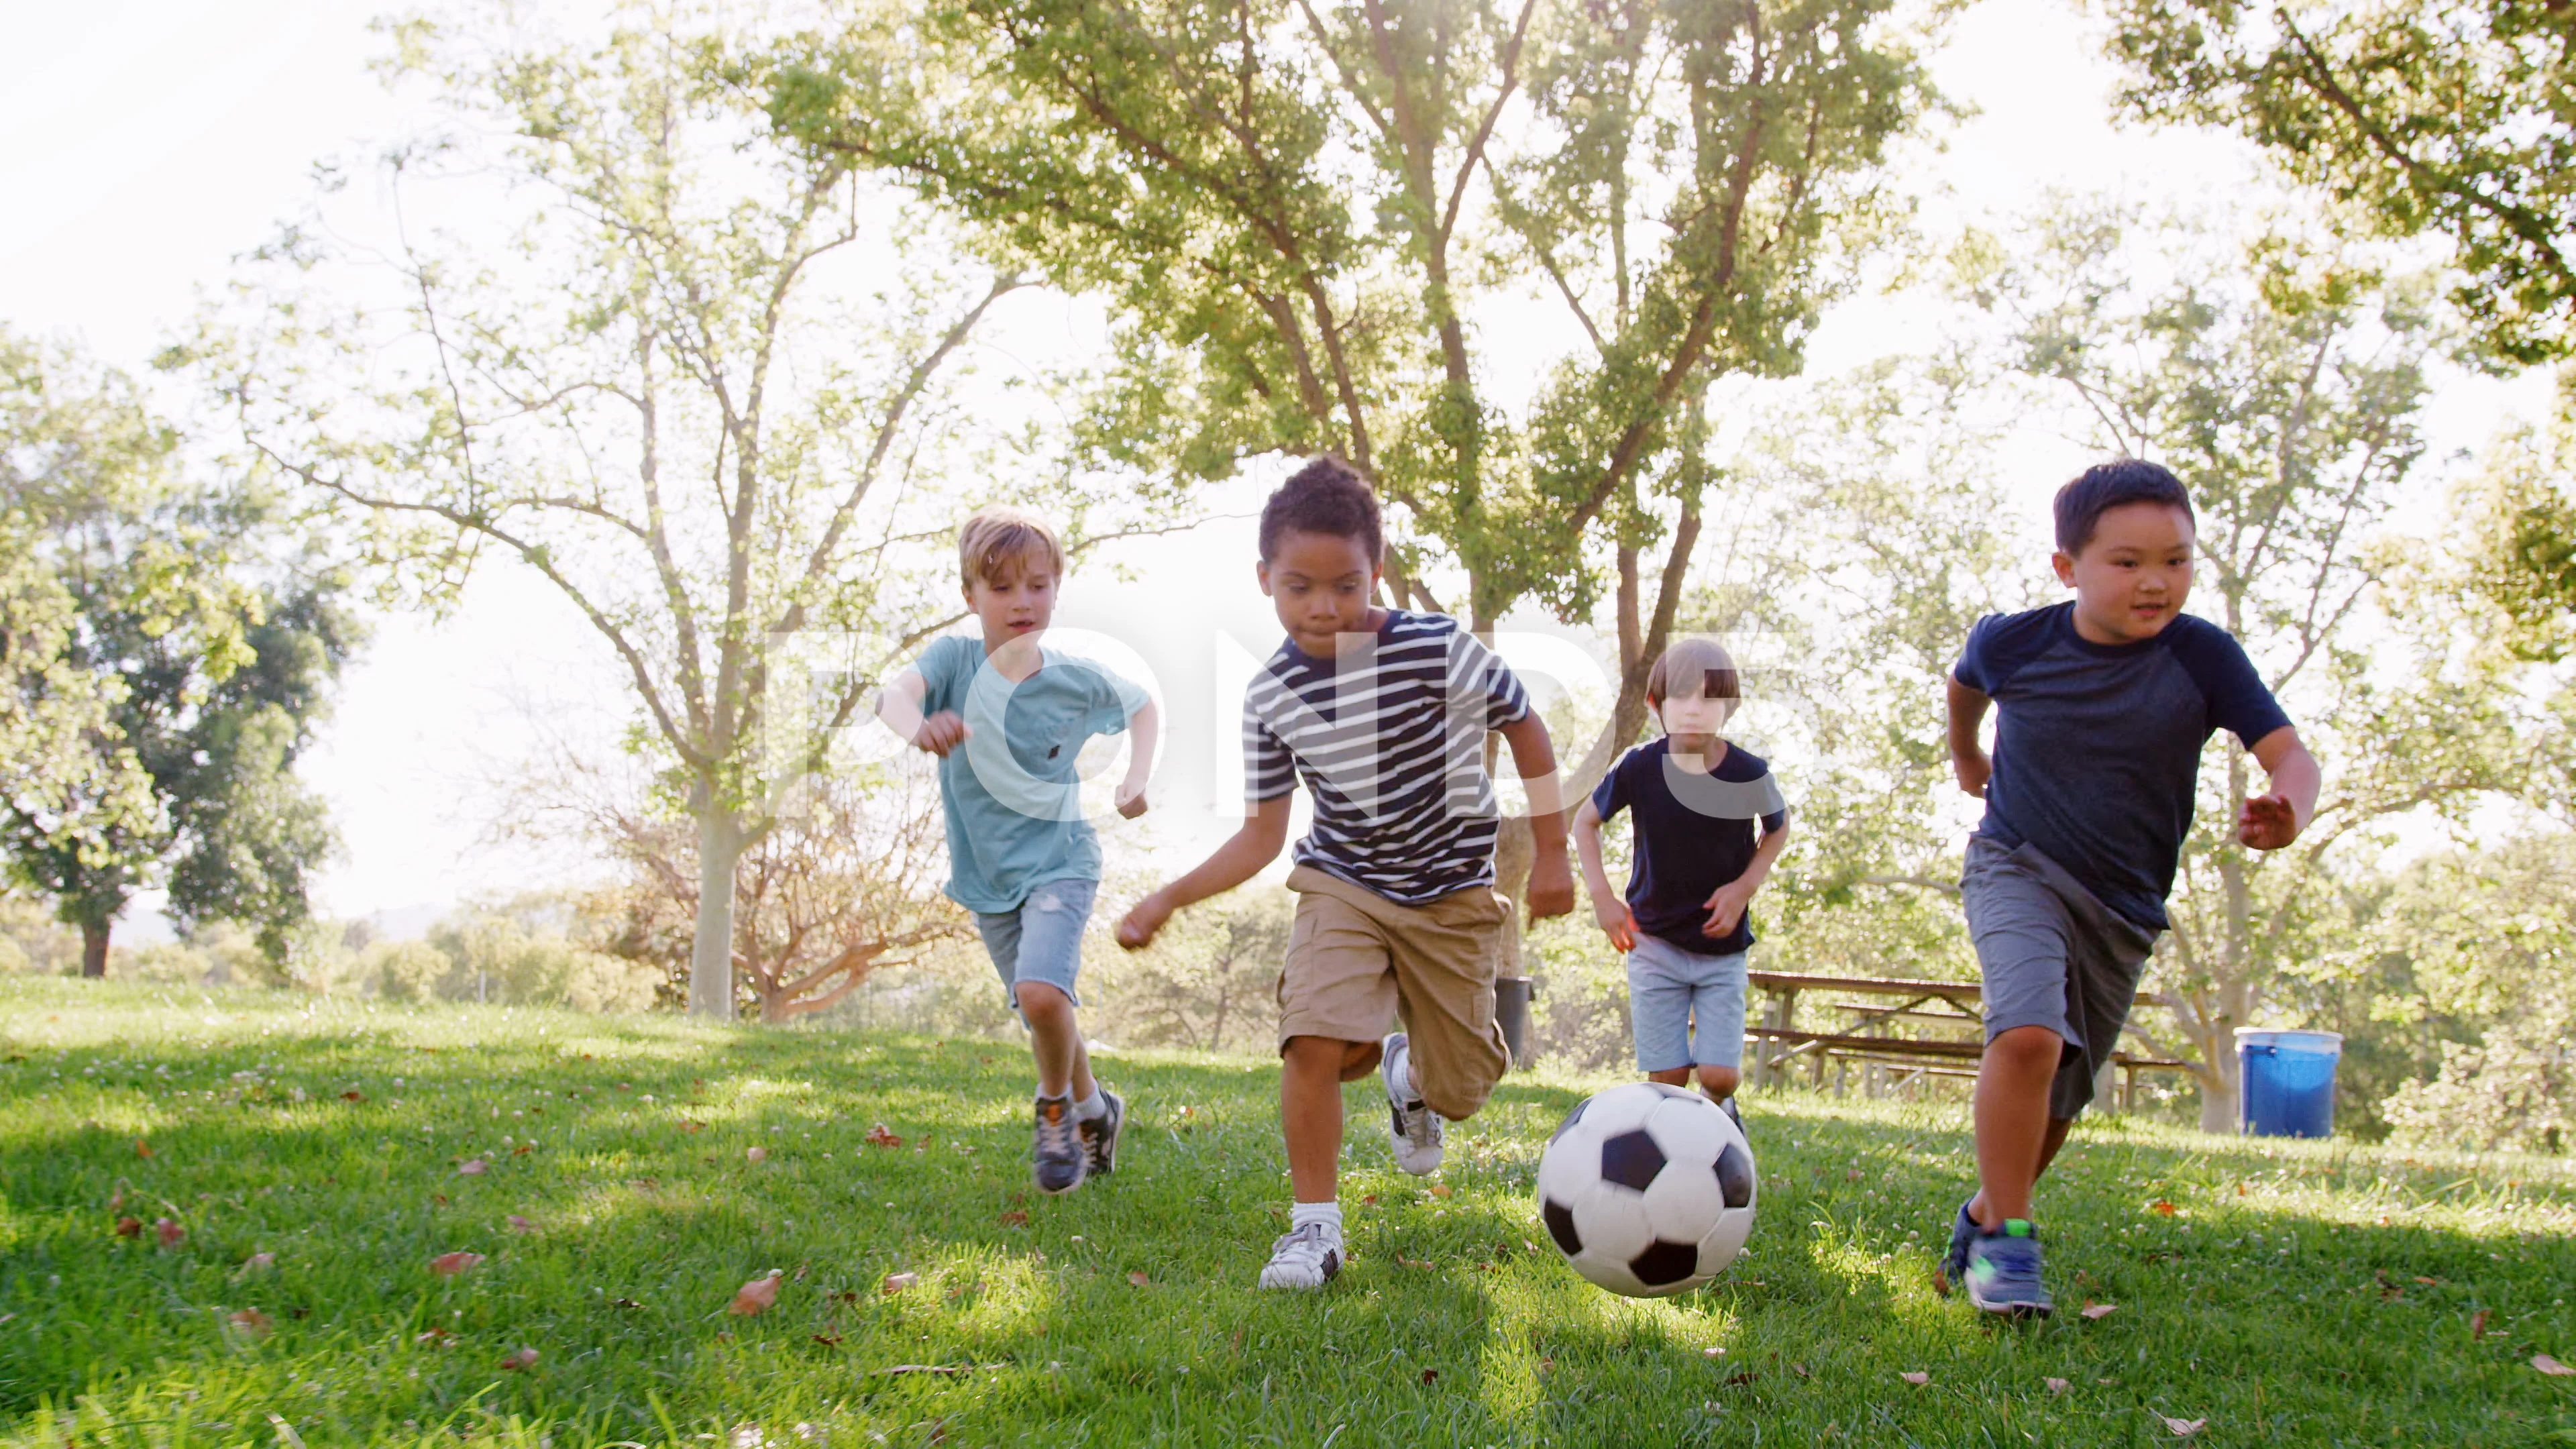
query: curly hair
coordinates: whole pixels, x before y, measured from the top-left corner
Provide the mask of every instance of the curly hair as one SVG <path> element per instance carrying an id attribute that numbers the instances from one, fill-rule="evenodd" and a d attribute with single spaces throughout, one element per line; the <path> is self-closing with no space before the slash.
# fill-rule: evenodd
<path id="1" fill-rule="evenodd" d="M 1258 537 L 1260 555 L 1265 562 L 1275 557 L 1282 534 L 1291 530 L 1360 540 L 1372 561 L 1382 558 L 1384 544 L 1379 505 L 1372 488 L 1345 462 L 1328 454 L 1309 461 L 1268 497 L 1260 517 Z"/>

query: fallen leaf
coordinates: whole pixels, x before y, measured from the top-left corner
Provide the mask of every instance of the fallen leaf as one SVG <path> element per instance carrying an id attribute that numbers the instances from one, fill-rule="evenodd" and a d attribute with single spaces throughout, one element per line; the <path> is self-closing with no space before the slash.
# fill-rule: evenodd
<path id="1" fill-rule="evenodd" d="M 2177 1437 L 2191 1437 L 2204 1428 L 2207 1422 L 2205 1418 L 2201 1419 L 2185 1420 L 2159 1413 L 2158 1416 L 2169 1431 Z"/>
<path id="2" fill-rule="evenodd" d="M 2535 1353 L 2530 1361 L 2531 1365 L 2542 1374 L 2550 1376 L 2567 1376 L 2576 1375 L 2576 1368 L 2563 1363 L 2546 1353 Z"/>
<path id="3" fill-rule="evenodd" d="M 685 1132 L 695 1133 L 704 1129 L 705 1123 L 697 1121 L 685 1119 L 679 1124 Z"/>
<path id="4" fill-rule="evenodd" d="M 534 1233 L 537 1229 L 537 1224 L 522 1215 L 510 1214 L 505 1220 L 509 1230 L 518 1233 Z"/>
<path id="5" fill-rule="evenodd" d="M 2413 1280 L 2420 1286 L 2437 1286 L 2439 1280 L 2428 1276 L 2416 1275 Z"/>
<path id="6" fill-rule="evenodd" d="M 2097 1321 L 2117 1311 L 2118 1305 L 2103 1303 L 2088 1303 L 2080 1312 L 2081 1317 L 2089 1321 Z"/>
<path id="7" fill-rule="evenodd" d="M 1375 1206 L 1379 1201 L 1378 1195 L 1373 1194 L 1363 1196 L 1362 1201 L 1363 1206 Z"/>
<path id="8" fill-rule="evenodd" d="M 1000 1215 L 998 1220 L 1001 1225 L 1007 1227 L 1025 1227 L 1029 1221 L 1028 1212 L 1021 1210 L 1009 1210 Z"/>
<path id="9" fill-rule="evenodd" d="M 485 1255 L 467 1251 L 453 1251 L 433 1258 L 429 1265 L 431 1271 L 440 1276 L 454 1276 L 476 1267 L 485 1261 Z"/>
<path id="10" fill-rule="evenodd" d="M 2482 1339 L 2487 1327 L 2491 1310 L 2482 1308 L 2473 1313 L 2470 1323 L 2470 1330 L 2473 1342 Z"/>
<path id="11" fill-rule="evenodd" d="M 754 1145 L 746 1150 L 746 1159 L 753 1164 L 759 1164 L 766 1160 L 768 1153 L 766 1147 Z"/>
<path id="12" fill-rule="evenodd" d="M 256 1309 L 242 1309 L 228 1315 L 227 1322 L 235 1329 L 252 1338 L 265 1338 L 272 1330 L 272 1324 L 268 1316 Z"/>
<path id="13" fill-rule="evenodd" d="M 1448 1183 L 1434 1183 L 1429 1190 L 1433 1196 L 1443 1199 L 1450 1198 L 1454 1190 Z"/>
<path id="14" fill-rule="evenodd" d="M 488 1173 L 488 1165 L 482 1158 L 471 1158 L 459 1164 L 457 1171 L 460 1175 L 479 1176 Z"/>
<path id="15" fill-rule="evenodd" d="M 539 1351 L 531 1347 L 523 1347 L 501 1359 L 500 1368 L 511 1371 L 523 1371 L 534 1367 L 540 1357 Z"/>
<path id="16" fill-rule="evenodd" d="M 842 1342 L 841 1336 L 822 1334 L 818 1333 L 811 1336 L 813 1342 L 827 1346 L 835 1346 Z"/>
<path id="17" fill-rule="evenodd" d="M 881 1292 L 888 1295 L 900 1293 L 918 1284 L 918 1274 L 914 1272 L 902 1272 L 888 1275 L 881 1284 Z"/>
<path id="18" fill-rule="evenodd" d="M 532 1144 L 522 1144 L 512 1148 L 512 1156 L 526 1155 L 533 1151 Z"/>
<path id="19" fill-rule="evenodd" d="M 1794 1362 L 1790 1364 L 1791 1371 L 1803 1380 L 1812 1376 L 1807 1366 L 1801 1362 Z"/>
<path id="20" fill-rule="evenodd" d="M 130 1215 L 120 1217 L 116 1220 L 115 1231 L 118 1236 L 126 1238 L 138 1237 L 142 1230 L 143 1225 L 139 1219 Z"/>
<path id="21" fill-rule="evenodd" d="M 1756 1376 L 1753 1371 L 1746 1369 L 1732 1375 L 1722 1381 L 1723 1386 L 1741 1386 L 1753 1382 Z"/>
<path id="22" fill-rule="evenodd" d="M 612 1301 L 612 1306 L 626 1310 L 639 1309 L 644 1306 L 638 1301 L 628 1298 L 620 1297 Z"/>
<path id="23" fill-rule="evenodd" d="M 158 1243 L 164 1248 L 176 1246 L 185 1236 L 185 1229 L 170 1218 L 165 1217 L 155 1221 L 154 1228 Z"/>
<path id="24" fill-rule="evenodd" d="M 1140 1288 L 1149 1286 L 1151 1281 L 1149 1275 L 1142 1270 L 1133 1270 L 1127 1274 L 1128 1281 L 1133 1285 Z"/>
<path id="25" fill-rule="evenodd" d="M 2067 1379 L 2056 1377 L 2046 1377 L 2044 1383 L 2051 1395 L 2061 1395 L 2067 1392 L 2070 1386 Z"/>
<path id="26" fill-rule="evenodd" d="M 1436 1382 L 1439 1376 L 1437 1369 L 1424 1368 L 1421 1372 L 1419 1380 L 1422 1385 L 1428 1386 Z"/>
<path id="27" fill-rule="evenodd" d="M 743 1316 L 756 1315 L 773 1306 L 778 1295 L 782 1273 L 773 1272 L 745 1283 L 738 1291 L 728 1310 L 731 1314 Z"/>
<path id="28" fill-rule="evenodd" d="M 873 1125 L 865 1137 L 866 1144 L 872 1147 L 889 1148 L 900 1148 L 903 1144 L 904 1139 L 888 1130 L 884 1124 L 878 1123 Z"/>
<path id="29" fill-rule="evenodd" d="M 1428 1260 L 1419 1260 L 1397 1255 L 1395 1261 L 1402 1267 L 1427 1270 L 1433 1268 L 1434 1264 Z"/>
<path id="30" fill-rule="evenodd" d="M 352 1089 L 340 1094 L 342 1100 L 353 1103 L 361 1103 L 366 1100 L 362 1092 Z"/>
<path id="31" fill-rule="evenodd" d="M 134 1144 L 138 1157 L 148 1159 L 154 1156 L 154 1152 L 146 1140 L 138 1138 Z"/>
<path id="32" fill-rule="evenodd" d="M 2161 1215 L 2170 1217 L 2176 1214 L 2178 1210 L 2175 1204 L 2167 1200 L 2159 1199 L 2151 1204 L 2151 1210 Z"/>
<path id="33" fill-rule="evenodd" d="M 414 1341 L 415 1345 L 446 1346 L 453 1337 L 446 1328 L 434 1326 L 415 1336 Z"/>
<path id="34" fill-rule="evenodd" d="M 1903 1381 L 1916 1386 L 1925 1386 L 1929 1384 L 1930 1378 L 1929 1372 L 1915 1371 L 1903 1372 L 1898 1375 Z"/>

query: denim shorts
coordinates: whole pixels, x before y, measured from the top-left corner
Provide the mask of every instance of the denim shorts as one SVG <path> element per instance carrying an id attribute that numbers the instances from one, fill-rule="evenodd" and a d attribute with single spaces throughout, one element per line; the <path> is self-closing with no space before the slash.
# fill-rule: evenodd
<path id="1" fill-rule="evenodd" d="M 1040 982 L 1055 987 L 1077 1006 L 1076 980 L 1081 966 L 1082 939 L 1099 884 L 1094 880 L 1069 878 L 1047 881 L 1033 887 L 1018 909 L 999 913 L 974 912 L 977 925 L 1014 1010 L 1019 1010 L 1018 985 L 1023 982 Z"/>
<path id="2" fill-rule="evenodd" d="M 1739 1069 L 1743 1050 L 1748 980 L 1746 954 L 1707 955 L 1691 952 L 1656 937 L 1640 934 L 1627 958 L 1633 1038 L 1640 1071 L 1665 1071 L 1699 1065 Z"/>

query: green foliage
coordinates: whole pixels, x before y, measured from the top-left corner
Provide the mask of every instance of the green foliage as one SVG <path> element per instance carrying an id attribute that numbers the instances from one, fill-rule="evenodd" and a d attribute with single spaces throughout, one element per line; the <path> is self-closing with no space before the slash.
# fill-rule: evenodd
<path id="1" fill-rule="evenodd" d="M 2250 137 L 2295 178 L 2330 195 L 2368 228 L 2393 238 L 2432 232 L 2452 242 L 2461 278 L 2451 297 L 2493 354 L 2532 364 L 2576 355 L 2576 59 L 2576 10 L 2555 0 L 2462 0 L 2430 5 L 2394 0 L 2303 0 L 2267 7 L 2226 0 L 2100 0 L 2115 26 L 2108 49 L 2130 69 L 2124 100 L 2137 115 L 2222 125 Z"/>
<path id="2" fill-rule="evenodd" d="M 1117 1173 L 1058 1200 L 1030 1188 L 1026 1057 L 991 1044 L 481 1008 L 0 980 L 0 1312 L 0 1443 L 297 1442 L 327 1446 L 804 1444 L 1240 1444 L 1375 1446 L 1825 1443 L 2177 1443 L 2158 1415 L 2207 1423 L 2196 1443 L 2552 1443 L 2576 1428 L 2567 1393 L 2528 1362 L 2576 1340 L 2576 1181 L 2566 1160 L 2205 1138 L 2128 1123 L 2083 1122 L 2045 1187 L 2050 1270 L 2069 1309 L 2050 1323 L 2003 1334 L 1930 1289 L 1931 1270 L 1972 1172 L 1965 1112 L 1776 1095 L 1747 1105 L 1763 1174 L 1753 1256 L 1712 1287 L 1661 1302 L 1605 1296 L 1559 1263 L 1530 1210 L 1537 1154 L 1574 1101 L 1630 1074 L 1513 1073 L 1481 1114 L 1453 1129 L 1438 1194 L 1392 1167 L 1374 1078 L 1349 1087 L 1348 1267 L 1322 1296 L 1260 1292 L 1251 1282 L 1287 1212 L 1270 1053 L 1122 1052 L 1101 1061 L 1132 1113 Z M 740 1285 L 779 1271 L 776 1305 L 753 1317 L 724 1312 Z M 428 1265 L 460 1250 L 483 1260 L 449 1278 Z M 2082 1297 L 2119 1305 L 2098 1322 L 2075 1316 Z M 149 1224 L 166 1215 L 183 1236 L 163 1249 Z"/>
<path id="3" fill-rule="evenodd" d="M 1173 1047 L 1206 1051 L 1256 1052 L 1276 1044 L 1276 985 L 1286 955 L 1296 898 L 1286 891 L 1255 886 L 1236 891 L 1207 908 L 1181 915 L 1146 951 L 1129 953 L 1103 941 L 1104 949 L 1087 953 L 1083 985 L 1085 1031 L 1123 1047 Z"/>

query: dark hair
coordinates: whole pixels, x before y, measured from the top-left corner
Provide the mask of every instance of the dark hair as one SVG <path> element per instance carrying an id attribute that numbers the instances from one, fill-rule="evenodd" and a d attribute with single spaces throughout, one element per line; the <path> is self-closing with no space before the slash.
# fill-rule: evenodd
<path id="1" fill-rule="evenodd" d="M 1383 557 L 1383 538 L 1378 501 L 1372 489 L 1348 464 L 1327 454 L 1309 461 L 1268 497 L 1259 520 L 1258 541 L 1261 558 L 1266 562 L 1275 556 L 1281 534 L 1290 530 L 1359 539 L 1373 563 Z"/>
<path id="2" fill-rule="evenodd" d="M 2092 466 L 2059 490 L 2054 501 L 2055 536 L 2058 549 L 2072 557 L 2092 541 L 2101 514 L 2115 507 L 2144 502 L 2179 508 L 2188 517 L 2194 516 L 2188 493 L 2177 477 L 2160 464 L 2125 457 Z"/>
<path id="3" fill-rule="evenodd" d="M 1740 678 L 1734 662 L 1723 646 L 1710 638 L 1694 636 L 1673 641 L 1651 666 L 1645 690 L 1650 707 L 1659 707 L 1679 684 L 1686 694 L 1695 683 L 1700 699 L 1741 699 Z"/>

